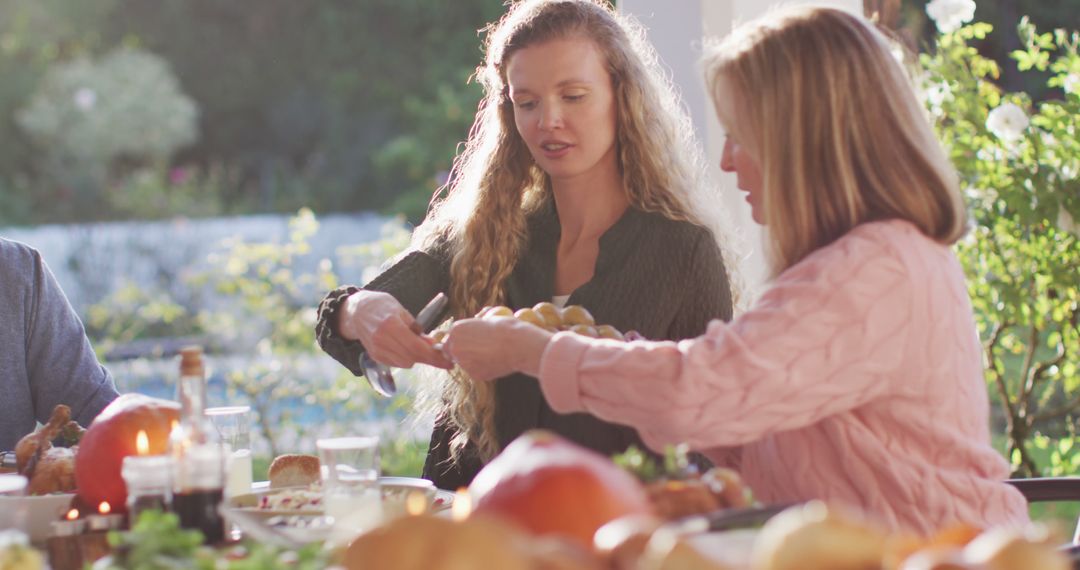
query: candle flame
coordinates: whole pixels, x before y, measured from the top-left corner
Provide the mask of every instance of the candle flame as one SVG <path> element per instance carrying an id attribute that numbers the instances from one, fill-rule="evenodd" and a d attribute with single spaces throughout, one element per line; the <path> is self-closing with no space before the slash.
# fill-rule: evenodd
<path id="1" fill-rule="evenodd" d="M 78 510 L 73 508 L 68 511 L 65 517 L 68 520 L 74 520 L 78 519 L 79 515 L 79 511 Z"/>
<path id="2" fill-rule="evenodd" d="M 410 515 L 421 515 L 427 510 L 428 504 L 428 499 L 424 494 L 418 491 L 413 491 L 407 496 L 406 503 L 406 512 Z"/>
<path id="3" fill-rule="evenodd" d="M 143 430 L 139 430 L 137 434 L 136 442 L 136 446 L 138 455 L 147 455 L 149 451 L 149 443 L 147 433 Z"/>
<path id="4" fill-rule="evenodd" d="M 463 521 L 471 514 L 472 508 L 472 502 L 471 497 L 466 488 L 462 487 L 456 491 L 454 501 L 451 510 L 451 518 L 455 521 Z"/>
<path id="5" fill-rule="evenodd" d="M 107 514 L 111 512 L 111 506 L 106 500 L 100 503 L 98 510 L 102 514 Z"/>

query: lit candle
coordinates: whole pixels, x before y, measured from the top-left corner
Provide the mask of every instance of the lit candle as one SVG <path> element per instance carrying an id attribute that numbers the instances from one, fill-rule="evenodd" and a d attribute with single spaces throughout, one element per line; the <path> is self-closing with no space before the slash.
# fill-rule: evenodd
<path id="1" fill-rule="evenodd" d="M 137 434 L 136 440 L 136 444 L 137 454 L 141 456 L 146 456 L 149 452 L 149 443 L 147 433 L 143 430 L 139 430 Z"/>
<path id="2" fill-rule="evenodd" d="M 406 512 L 410 515 L 415 516 L 423 514 L 427 509 L 429 500 L 426 495 L 419 491 L 411 491 L 407 497 L 406 502 Z"/>
<path id="3" fill-rule="evenodd" d="M 111 506 L 106 500 L 99 504 L 98 510 L 99 514 L 87 516 L 87 522 L 88 530 L 92 532 L 97 531 L 105 531 L 121 529 L 123 516 L 119 514 L 111 514 Z"/>
<path id="4" fill-rule="evenodd" d="M 85 529 L 86 521 L 79 519 L 79 511 L 71 508 L 62 520 L 52 522 L 52 531 L 53 536 L 73 536 L 82 533 Z"/>
<path id="5" fill-rule="evenodd" d="M 47 540 L 47 545 L 50 565 L 54 568 L 83 568 L 83 561 L 80 545 L 81 535 L 85 529 L 86 521 L 79 519 L 79 510 L 71 509 L 62 520 L 52 522 L 52 535 Z"/>
<path id="6" fill-rule="evenodd" d="M 466 488 L 458 488 L 455 494 L 454 502 L 451 508 L 451 518 L 455 521 L 463 521 L 471 514 L 472 506 L 471 496 Z"/>
<path id="7" fill-rule="evenodd" d="M 131 523 L 135 523 L 140 513 L 146 510 L 155 510 L 166 511 L 170 509 L 172 501 L 172 482 L 173 458 L 166 455 L 139 455 L 124 457 L 121 473 L 127 489 L 127 506 Z"/>

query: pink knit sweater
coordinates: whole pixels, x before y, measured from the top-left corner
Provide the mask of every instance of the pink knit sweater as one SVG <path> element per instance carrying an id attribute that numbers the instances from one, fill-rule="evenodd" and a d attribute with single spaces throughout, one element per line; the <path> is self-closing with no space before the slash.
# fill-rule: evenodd
<path id="1" fill-rule="evenodd" d="M 908 222 L 890 221 L 864 224 L 782 273 L 753 309 L 728 324 L 713 320 L 704 336 L 688 341 L 623 343 L 588 339 L 568 332 L 556 335 L 542 356 L 540 379 L 546 398 L 558 412 L 588 411 L 603 419 L 635 426 L 651 448 L 685 441 L 717 462 L 738 468 L 758 499 L 767 503 L 823 499 L 852 504 L 877 515 L 884 524 L 925 534 L 957 522 L 985 526 L 1028 522 L 1026 502 L 1019 492 L 1001 481 L 1009 475 L 1007 463 L 990 445 L 987 390 L 983 380 L 982 357 L 962 270 L 951 250 L 929 239 Z"/>

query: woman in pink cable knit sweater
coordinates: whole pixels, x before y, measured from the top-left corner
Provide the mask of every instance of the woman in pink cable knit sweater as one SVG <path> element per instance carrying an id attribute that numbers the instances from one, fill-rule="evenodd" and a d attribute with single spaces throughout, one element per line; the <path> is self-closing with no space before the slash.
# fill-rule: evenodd
<path id="1" fill-rule="evenodd" d="M 893 527 L 927 533 L 958 522 L 981 526 L 1027 522 L 1025 498 L 1003 481 L 1009 474 L 1008 464 L 990 445 L 988 405 L 979 343 L 962 270 L 950 247 L 965 232 L 965 213 L 953 171 L 903 71 L 884 37 L 863 19 L 835 9 L 802 7 L 783 10 L 737 30 L 706 57 L 707 79 L 718 114 L 728 133 L 720 167 L 736 174 L 757 223 L 766 224 L 776 278 L 754 307 L 728 324 L 714 320 L 704 336 L 683 342 L 617 342 L 546 331 L 514 319 L 464 320 L 452 327 L 445 349 L 475 380 L 484 381 L 518 370 L 538 377 L 551 407 L 562 413 L 587 411 L 603 419 L 633 425 L 651 448 L 685 441 L 714 460 L 738 468 L 759 499 L 767 503 L 821 499 L 859 505 Z"/>

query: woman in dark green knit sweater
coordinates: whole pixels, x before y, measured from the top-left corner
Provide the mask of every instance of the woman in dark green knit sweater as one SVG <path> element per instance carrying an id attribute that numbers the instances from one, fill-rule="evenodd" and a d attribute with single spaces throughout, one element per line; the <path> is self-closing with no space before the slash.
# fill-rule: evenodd
<path id="1" fill-rule="evenodd" d="M 477 72 L 486 92 L 464 152 L 457 158 L 447 197 L 436 205 L 414 235 L 414 247 L 392 267 L 363 288 L 348 286 L 332 291 L 320 306 L 317 333 L 322 348 L 359 376 L 359 355 L 366 349 L 375 360 L 398 367 L 426 364 L 449 370 L 453 367 L 427 338 L 411 331 L 412 315 L 439 291 L 449 294 L 452 317 L 472 316 L 485 306 L 500 304 L 519 309 L 544 301 L 582 305 L 600 322 L 656 339 L 680 339 L 701 335 L 710 319 L 732 317 L 732 291 L 717 238 L 703 223 L 703 209 L 717 202 L 704 197 L 690 128 L 639 30 L 598 0 L 527 0 L 514 5 L 502 21 L 488 29 L 486 62 Z M 482 465 L 517 436 L 531 428 L 545 428 L 604 454 L 617 453 L 640 441 L 632 428 L 607 423 L 587 414 L 557 415 L 546 403 L 534 378 L 516 374 L 491 383 L 474 383 L 453 370 L 434 399 L 441 403 L 424 472 L 442 489 L 467 485 Z"/>

